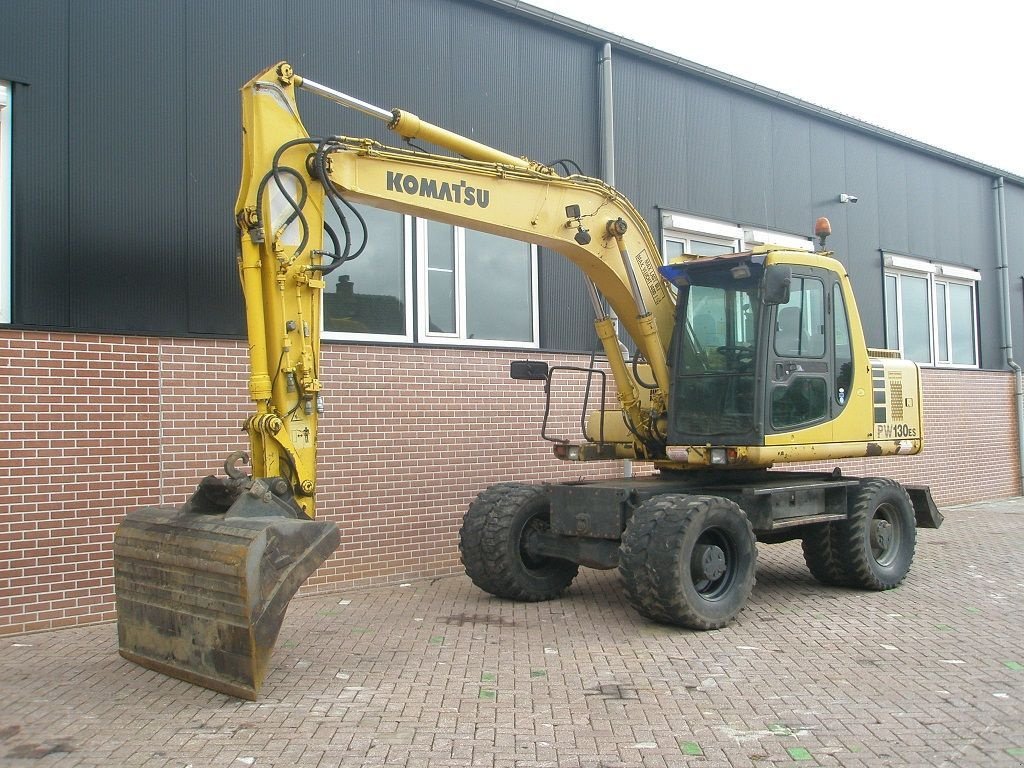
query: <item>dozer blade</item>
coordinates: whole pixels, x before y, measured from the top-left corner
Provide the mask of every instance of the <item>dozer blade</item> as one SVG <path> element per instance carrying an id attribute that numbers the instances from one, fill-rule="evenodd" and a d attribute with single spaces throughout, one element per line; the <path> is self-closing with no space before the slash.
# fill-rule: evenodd
<path id="1" fill-rule="evenodd" d="M 289 601 L 306 578 L 337 548 L 340 536 L 335 523 L 277 517 L 244 517 L 196 514 L 173 507 L 149 507 L 129 513 L 117 529 L 114 546 L 115 585 L 120 654 L 128 660 L 177 678 L 240 698 L 254 700 L 262 684 Z"/>

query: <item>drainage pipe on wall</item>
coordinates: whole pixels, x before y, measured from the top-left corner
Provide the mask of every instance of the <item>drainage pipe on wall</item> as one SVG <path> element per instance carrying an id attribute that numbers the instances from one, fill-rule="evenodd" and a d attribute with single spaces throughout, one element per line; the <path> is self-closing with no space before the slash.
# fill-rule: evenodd
<path id="1" fill-rule="evenodd" d="M 611 43 L 605 41 L 600 54 L 599 63 L 601 82 L 600 115 L 599 134 L 601 150 L 601 171 L 603 180 L 610 186 L 615 186 L 614 112 Z M 623 471 L 624 477 L 633 477 L 633 462 L 627 459 L 623 463 Z"/>
<path id="2" fill-rule="evenodd" d="M 1001 296 L 1002 343 L 1006 364 L 1014 373 L 1015 385 L 1016 420 L 1018 435 L 1017 457 L 1019 469 L 1018 483 L 1024 495 L 1024 377 L 1021 366 L 1013 359 L 1008 240 L 1007 235 L 1004 184 L 1004 177 L 997 177 L 992 184 L 995 192 L 996 216 L 996 237 Z"/>

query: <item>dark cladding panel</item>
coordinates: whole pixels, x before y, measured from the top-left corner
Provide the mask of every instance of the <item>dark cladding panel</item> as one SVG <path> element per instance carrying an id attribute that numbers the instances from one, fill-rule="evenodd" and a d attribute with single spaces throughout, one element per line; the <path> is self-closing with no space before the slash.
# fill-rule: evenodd
<path id="1" fill-rule="evenodd" d="M 685 182 L 691 186 L 688 195 L 693 213 L 708 214 L 714 211 L 727 210 L 733 219 L 732 173 L 733 147 L 729 139 L 732 123 L 730 97 L 720 89 L 694 80 L 681 83 L 686 106 L 682 137 L 686 160 Z M 663 136 L 660 144 L 650 145 L 647 163 L 658 163 L 658 146 L 672 146 L 671 136 Z"/>
<path id="2" fill-rule="evenodd" d="M 572 262 L 549 250 L 540 248 L 539 265 L 539 287 L 541 311 L 540 345 L 543 349 L 588 352 L 599 348 L 599 343 L 593 325 L 594 318 L 583 273 Z"/>
<path id="3" fill-rule="evenodd" d="M 67 169 L 68 162 L 67 59 L 67 3 L 63 0 L 37 0 L 27 13 L 24 0 L 0 0 L 0 67 L 0 79 L 14 81 L 12 101 L 13 118 L 12 205 L 13 240 L 12 244 L 13 320 L 18 324 L 65 327 L 69 324 L 68 220 Z"/>
<path id="4" fill-rule="evenodd" d="M 939 218 L 936 203 L 937 198 L 941 192 L 935 188 L 936 163 L 928 158 L 913 156 L 905 157 L 907 201 L 908 250 L 911 255 L 932 259 L 942 259 L 938 252 L 939 241 L 936 235 L 936 228 Z"/>
<path id="5" fill-rule="evenodd" d="M 182 332 L 185 327 L 187 286 L 185 156 L 186 86 L 185 69 L 184 1 L 140 5 L 140 11 L 120 3 L 71 3 L 69 59 L 70 153 L 68 166 L 70 198 L 71 326 L 89 329 L 130 329 L 136 332 Z"/>
<path id="6" fill-rule="evenodd" d="M 698 139 L 688 131 L 690 102 L 685 97 L 687 82 L 674 74 L 623 53 L 613 47 L 614 107 L 616 186 L 631 200 L 650 223 L 656 224 L 655 206 L 677 211 L 690 212 L 698 182 L 689 173 L 687 158 L 694 150 L 688 150 Z"/>
<path id="7" fill-rule="evenodd" d="M 877 148 L 876 161 L 878 185 L 877 192 L 879 215 L 879 247 L 884 250 L 889 250 L 899 253 L 909 253 L 911 248 L 908 221 L 908 206 L 907 153 L 887 144 L 878 143 Z"/>
<path id="8" fill-rule="evenodd" d="M 834 196 L 831 210 L 838 212 L 837 219 L 845 224 L 846 242 L 844 262 L 847 267 L 858 303 L 867 341 L 870 346 L 885 347 L 884 325 L 883 284 L 879 246 L 880 209 L 878 196 L 877 157 L 878 143 L 858 134 L 845 133 L 843 139 L 843 155 L 845 159 L 845 179 L 840 186 L 832 189 Z M 856 196 L 859 202 L 842 204 L 838 202 L 838 195 L 844 192 Z M 840 248 L 843 240 L 838 240 L 835 247 Z"/>
<path id="9" fill-rule="evenodd" d="M 995 259 L 996 250 L 994 193 L 991 179 L 953 166 L 944 166 L 938 182 L 948 187 L 941 200 L 943 220 L 939 224 L 939 238 L 949 243 L 943 258 L 951 263 L 968 266 L 987 265 L 989 259 Z"/>
<path id="10" fill-rule="evenodd" d="M 739 222 L 766 224 L 769 219 L 774 193 L 772 170 L 773 125 L 771 108 L 767 104 L 754 100 L 734 99 L 731 116 L 732 120 L 731 140 L 735 146 L 731 170 L 735 217 Z"/>
<path id="11" fill-rule="evenodd" d="M 406 109 L 431 122 L 518 156 L 525 155 L 542 162 L 569 158 L 592 176 L 599 172 L 597 121 L 597 49 L 591 44 L 477 4 L 435 0 L 411 3 L 386 0 L 347 2 L 342 13 L 334 0 L 312 0 L 305 14 L 288 16 L 285 56 L 294 62 L 297 73 L 381 107 Z M 580 294 L 580 270 L 549 251 L 540 261 L 540 315 L 543 346 L 556 349 L 589 349 L 592 325 L 586 302 L 567 308 L 563 296 Z M 306 128 L 314 135 L 342 133 L 370 137 L 395 145 L 402 141 L 372 118 L 299 93 Z M 351 45 L 337 46 L 340 29 Z M 427 151 L 440 151 L 436 147 L 422 145 Z"/>
<path id="12" fill-rule="evenodd" d="M 832 224 L 832 234 L 826 245 L 849 270 L 850 266 L 850 253 L 848 215 L 853 213 L 850 206 L 838 203 L 838 193 L 845 191 L 847 186 L 846 173 L 847 166 L 844 149 L 843 133 L 839 129 L 817 122 L 810 122 L 810 168 L 811 174 L 809 195 L 810 205 L 810 216 L 801 225 L 800 234 L 813 235 L 813 220 L 820 216 L 827 216 Z"/>
<path id="13" fill-rule="evenodd" d="M 188 107 L 185 126 L 187 147 L 187 248 L 188 260 L 187 333 L 243 335 L 245 329 L 243 300 L 236 267 L 237 245 L 234 224 L 234 206 L 241 170 L 241 85 L 285 55 L 279 48 L 279 32 L 286 12 L 283 5 L 269 5 L 259 13 L 240 13 L 232 4 L 187 0 L 185 24 L 191 54 L 186 62 Z"/>
<path id="14" fill-rule="evenodd" d="M 773 164 L 773 177 L 770 226 L 779 231 L 799 234 L 811 231 L 813 225 L 810 198 L 811 177 L 810 122 L 808 118 L 777 108 L 773 110 L 772 128 Z"/>

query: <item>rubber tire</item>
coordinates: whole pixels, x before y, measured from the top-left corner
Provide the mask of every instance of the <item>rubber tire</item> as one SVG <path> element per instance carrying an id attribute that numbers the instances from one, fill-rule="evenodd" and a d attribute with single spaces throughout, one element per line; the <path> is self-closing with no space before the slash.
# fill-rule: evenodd
<path id="1" fill-rule="evenodd" d="M 757 554 L 756 540 L 746 514 L 734 502 L 720 497 L 665 494 L 643 502 L 635 511 L 624 532 L 621 545 L 619 571 L 628 600 L 640 614 L 657 622 L 701 630 L 717 629 L 730 624 L 746 604 L 755 582 Z M 705 533 L 726 546 L 726 574 L 717 594 L 709 598 L 698 591 L 690 566 L 695 546 Z"/>
<path id="2" fill-rule="evenodd" d="M 849 583 L 844 564 L 837 551 L 835 523 L 823 523 L 810 526 L 802 537 L 802 548 L 805 562 L 813 577 L 820 583 L 830 586 L 844 586 Z"/>
<path id="3" fill-rule="evenodd" d="M 460 554 L 467 574 L 477 587 L 495 596 L 518 601 L 535 602 L 553 599 L 563 593 L 576 577 L 580 566 L 576 563 L 556 558 L 530 559 L 523 551 L 521 546 L 524 534 L 531 525 L 543 528 L 550 528 L 550 505 L 545 489 L 535 485 L 509 483 L 492 486 L 480 493 L 466 512 L 460 532 Z"/>
<path id="4" fill-rule="evenodd" d="M 834 524 L 833 541 L 848 586 L 877 591 L 892 589 L 902 583 L 909 572 L 914 554 L 916 539 L 916 520 L 911 500 L 903 487 L 897 482 L 882 478 L 866 478 L 848 500 L 848 519 Z M 881 554 L 881 560 L 876 556 L 872 544 L 872 522 L 880 517 L 888 521 L 892 531 L 893 541 Z"/>

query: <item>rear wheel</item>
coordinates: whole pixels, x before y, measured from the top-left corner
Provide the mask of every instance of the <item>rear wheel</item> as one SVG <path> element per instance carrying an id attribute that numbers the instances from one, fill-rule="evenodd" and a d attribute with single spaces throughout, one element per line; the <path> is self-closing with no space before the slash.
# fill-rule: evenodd
<path id="1" fill-rule="evenodd" d="M 802 539 L 802 547 L 804 558 L 809 570 L 816 580 L 823 584 L 831 586 L 839 586 L 847 584 L 847 577 L 836 547 L 835 523 L 824 523 L 809 527 Z"/>
<path id="2" fill-rule="evenodd" d="M 756 542 L 747 516 L 735 503 L 720 497 L 667 494 L 646 501 L 636 509 L 623 535 L 619 569 L 629 601 L 644 616 L 659 622 L 701 630 L 716 629 L 729 624 L 745 605 L 754 584 L 756 565 Z"/>
<path id="3" fill-rule="evenodd" d="M 530 537 L 550 531 L 550 505 L 545 490 L 540 486 L 510 483 L 493 486 L 485 490 L 473 501 L 465 515 L 460 533 L 460 553 L 467 574 L 477 587 L 498 597 L 529 602 L 548 600 L 558 596 L 572 583 L 578 572 L 579 564 L 565 560 L 529 554 Z"/>
<path id="4" fill-rule="evenodd" d="M 916 540 L 916 523 L 912 503 L 904 488 L 894 481 L 880 478 L 863 479 L 860 485 L 849 499 L 849 513 L 847 519 L 834 524 L 833 539 L 846 581 L 848 585 L 871 590 L 886 590 L 898 586 L 908 574 L 913 558 Z"/>

